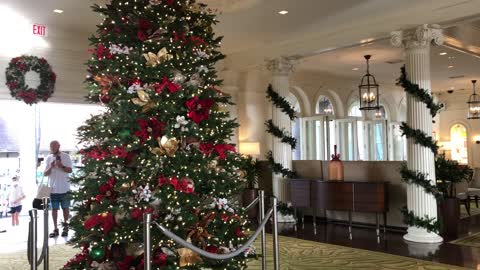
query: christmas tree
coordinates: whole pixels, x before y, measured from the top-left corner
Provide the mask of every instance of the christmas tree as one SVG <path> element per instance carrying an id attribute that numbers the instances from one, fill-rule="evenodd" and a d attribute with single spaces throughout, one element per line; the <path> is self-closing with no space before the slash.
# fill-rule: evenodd
<path id="1" fill-rule="evenodd" d="M 142 222 L 144 213 L 152 213 L 153 219 L 196 246 L 213 253 L 227 253 L 237 248 L 246 241 L 246 224 L 243 211 L 234 200 L 243 187 L 245 161 L 228 142 L 238 124 L 230 119 L 226 108 L 231 98 L 217 88 L 221 84 L 213 65 L 224 57 L 218 50 L 221 40 L 212 32 L 212 25 L 216 23 L 215 12 L 194 0 L 112 0 L 110 4 L 103 6 L 93 5 L 93 10 L 103 16 L 104 20 L 91 40 L 92 56 L 88 63 L 88 100 L 101 103 L 107 108 L 103 114 L 91 117 L 77 132 L 82 146 L 83 168 L 71 181 L 80 187 L 73 195 L 75 215 L 69 225 L 75 232 L 71 242 L 82 250 L 65 265 L 64 269 L 143 269 L 143 241 Z M 217 261 L 204 258 L 178 245 L 163 235 L 157 227 L 152 227 L 152 260 L 154 269 L 242 269 L 246 267 L 246 253 L 226 261 Z"/>

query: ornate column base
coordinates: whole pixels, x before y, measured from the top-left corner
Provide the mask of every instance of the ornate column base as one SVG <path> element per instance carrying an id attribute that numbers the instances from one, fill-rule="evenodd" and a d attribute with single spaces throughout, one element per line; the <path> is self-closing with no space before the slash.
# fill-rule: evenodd
<path id="1" fill-rule="evenodd" d="M 404 239 L 408 241 L 419 243 L 441 243 L 443 240 L 443 238 L 435 233 L 431 232 L 427 232 L 427 230 L 422 228 L 414 227 L 409 227 L 407 231 L 407 234 L 403 236 Z"/>

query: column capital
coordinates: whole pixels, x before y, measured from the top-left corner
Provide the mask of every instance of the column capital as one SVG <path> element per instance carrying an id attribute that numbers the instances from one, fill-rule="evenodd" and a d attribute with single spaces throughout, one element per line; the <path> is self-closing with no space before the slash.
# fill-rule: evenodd
<path id="1" fill-rule="evenodd" d="M 422 47 L 426 47 L 431 44 L 435 45 L 439 45 L 443 44 L 444 36 L 441 29 L 438 25 L 434 24 L 429 25 L 425 24 L 411 30 L 395 31 L 391 31 L 391 38 L 390 40 L 392 45 L 398 47 L 403 47 L 407 49 L 414 48 Z"/>
<path id="2" fill-rule="evenodd" d="M 279 58 L 266 60 L 267 64 L 267 69 L 273 73 L 273 74 L 280 75 L 289 75 L 292 71 L 293 73 L 295 61 L 287 58 L 285 57 L 281 57 Z"/>

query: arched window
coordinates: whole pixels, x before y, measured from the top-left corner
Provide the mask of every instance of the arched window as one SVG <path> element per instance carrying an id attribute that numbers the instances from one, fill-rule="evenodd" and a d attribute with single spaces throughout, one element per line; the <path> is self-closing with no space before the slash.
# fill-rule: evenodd
<path id="1" fill-rule="evenodd" d="M 468 164 L 467 135 L 467 129 L 464 125 L 460 124 L 456 124 L 451 127 L 450 132 L 451 154 L 451 159 L 457 161 L 462 164 Z"/>
<path id="2" fill-rule="evenodd" d="M 328 97 L 321 95 L 319 98 L 318 104 L 316 107 L 316 113 L 322 115 L 334 115 L 334 111 L 332 103 Z"/>
<path id="3" fill-rule="evenodd" d="M 362 116 L 362 112 L 360 110 L 360 105 L 358 101 L 352 103 L 349 108 L 348 112 L 348 116 L 356 117 L 360 117 Z"/>

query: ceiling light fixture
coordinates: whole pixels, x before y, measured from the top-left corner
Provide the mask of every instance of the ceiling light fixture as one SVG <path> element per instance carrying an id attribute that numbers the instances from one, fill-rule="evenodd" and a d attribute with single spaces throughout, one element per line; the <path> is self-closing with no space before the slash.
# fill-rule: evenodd
<path id="1" fill-rule="evenodd" d="M 450 69 L 454 67 L 453 65 L 448 65 L 449 70 Z"/>
<path id="2" fill-rule="evenodd" d="M 357 67 L 352 68 L 353 71 L 358 71 L 360 69 Z"/>
<path id="3" fill-rule="evenodd" d="M 476 80 L 472 80 L 473 88 L 473 93 L 469 98 L 467 102 L 468 106 L 468 115 L 467 119 L 480 119 L 480 96 L 476 94 L 476 87 L 475 89 Z"/>
<path id="4" fill-rule="evenodd" d="M 63 13 L 64 11 L 60 9 L 54 9 L 53 12 L 59 14 Z"/>
<path id="5" fill-rule="evenodd" d="M 369 61 L 372 55 L 365 55 L 364 57 L 366 60 L 367 67 L 366 74 L 362 78 L 359 87 L 360 110 L 377 110 L 380 108 L 379 103 L 379 86 L 376 81 L 375 77 L 369 73 Z"/>
<path id="6" fill-rule="evenodd" d="M 286 10 L 282 10 L 278 12 L 279 14 L 284 15 L 288 14 L 289 12 Z"/>
<path id="7" fill-rule="evenodd" d="M 438 54 L 441 55 L 444 56 L 442 55 L 447 55 L 447 52 L 442 52 Z"/>

